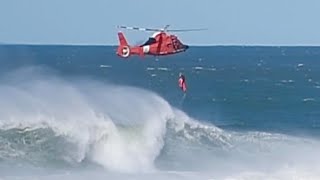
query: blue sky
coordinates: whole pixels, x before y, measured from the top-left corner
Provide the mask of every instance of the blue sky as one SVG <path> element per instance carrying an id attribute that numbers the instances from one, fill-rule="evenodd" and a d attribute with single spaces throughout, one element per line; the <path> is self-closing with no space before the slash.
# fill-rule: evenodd
<path id="1" fill-rule="evenodd" d="M 182 42 L 193 45 L 320 45 L 320 0 L 314 0 L 156 0 L 57 0 L 0 0 L 0 42 L 7 43 L 50 44 L 83 44 L 102 45 L 117 44 L 116 25 L 134 25 L 146 27 L 162 27 L 169 23 L 172 28 L 208 28 L 208 31 L 182 33 L 178 34 Z M 151 33 L 124 31 L 130 44 L 134 44 L 145 40 Z"/>

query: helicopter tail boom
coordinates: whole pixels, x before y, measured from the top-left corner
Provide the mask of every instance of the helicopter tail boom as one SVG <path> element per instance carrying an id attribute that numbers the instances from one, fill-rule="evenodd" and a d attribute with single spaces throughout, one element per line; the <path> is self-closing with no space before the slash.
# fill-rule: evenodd
<path id="1" fill-rule="evenodd" d="M 144 52 L 142 47 L 136 46 L 130 46 L 127 41 L 123 33 L 122 32 L 118 32 L 118 37 L 120 45 L 119 46 L 117 50 L 117 54 L 121 57 L 126 58 L 133 54 L 137 54 L 141 56 L 142 57 L 144 56 Z"/>

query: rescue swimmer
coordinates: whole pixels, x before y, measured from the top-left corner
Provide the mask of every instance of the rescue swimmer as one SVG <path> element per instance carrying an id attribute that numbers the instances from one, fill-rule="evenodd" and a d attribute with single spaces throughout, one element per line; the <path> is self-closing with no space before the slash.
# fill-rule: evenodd
<path id="1" fill-rule="evenodd" d="M 179 75 L 178 84 L 181 90 L 185 93 L 186 93 L 187 89 L 186 83 L 186 79 L 184 75 L 181 73 L 179 73 Z"/>

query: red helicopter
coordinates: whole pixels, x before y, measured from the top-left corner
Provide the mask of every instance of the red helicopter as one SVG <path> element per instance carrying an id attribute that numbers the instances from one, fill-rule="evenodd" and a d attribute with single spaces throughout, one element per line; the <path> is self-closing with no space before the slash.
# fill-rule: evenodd
<path id="1" fill-rule="evenodd" d="M 142 28 L 136 27 L 118 26 L 118 28 L 133 30 L 146 31 L 151 31 L 155 32 L 144 44 L 135 46 L 130 46 L 127 41 L 124 35 L 121 31 L 118 32 L 118 36 L 120 44 L 117 50 L 117 55 L 123 58 L 127 58 L 133 55 L 138 55 L 141 57 L 146 56 L 144 55 L 162 56 L 174 54 L 186 51 L 190 47 L 182 43 L 177 37 L 178 36 L 168 34 L 167 32 L 180 32 L 193 31 L 206 30 L 204 29 L 186 29 L 168 30 L 169 25 L 167 25 L 162 29 Z"/>

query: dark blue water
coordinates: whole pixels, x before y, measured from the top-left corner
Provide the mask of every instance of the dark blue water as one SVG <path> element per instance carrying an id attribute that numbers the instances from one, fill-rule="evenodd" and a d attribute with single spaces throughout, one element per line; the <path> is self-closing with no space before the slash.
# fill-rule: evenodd
<path id="1" fill-rule="evenodd" d="M 187 52 L 170 56 L 141 58 L 135 56 L 125 59 L 116 56 L 116 46 L 55 46 L 1 45 L 0 51 L 0 178 L 15 177 L 22 179 L 37 179 L 41 178 L 56 179 L 52 174 L 68 179 L 132 179 L 150 179 L 145 176 L 161 179 L 274 179 L 319 179 L 320 115 L 320 47 L 251 47 L 231 46 L 191 47 Z M 185 98 L 178 86 L 178 75 L 180 71 L 185 75 L 188 89 Z M 140 169 L 148 172 L 151 167 L 157 170 L 155 174 L 140 174 Z M 127 170 L 135 172 L 134 176 L 122 172 Z"/>
<path id="2" fill-rule="evenodd" d="M 320 121 L 320 47 L 231 47 L 226 46 L 208 47 L 192 47 L 188 52 L 166 57 L 132 57 L 128 59 L 122 59 L 114 55 L 116 47 L 102 46 L 17 46 L 0 46 L 1 69 L 2 73 L 21 67 L 33 65 L 53 68 L 64 77 L 75 76 L 83 76 L 106 81 L 149 89 L 159 94 L 173 105 L 182 109 L 190 115 L 203 120 L 211 122 L 220 127 L 241 130 L 256 130 L 294 134 L 319 135 Z M 177 86 L 177 77 L 179 72 L 183 72 L 187 77 L 188 91 L 186 99 L 181 104 L 182 94 Z"/>

